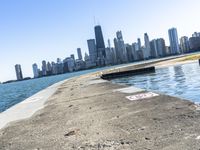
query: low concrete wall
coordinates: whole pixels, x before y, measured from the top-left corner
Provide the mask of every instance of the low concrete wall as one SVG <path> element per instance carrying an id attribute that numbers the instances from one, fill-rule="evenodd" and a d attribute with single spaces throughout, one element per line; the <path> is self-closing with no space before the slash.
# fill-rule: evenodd
<path id="1" fill-rule="evenodd" d="M 143 67 L 145 68 L 140 68 L 132 70 L 128 70 L 117 72 L 110 73 L 106 73 L 101 75 L 101 78 L 104 79 L 110 80 L 110 79 L 122 77 L 126 76 L 130 76 L 135 75 L 148 73 L 155 72 L 155 67 Z"/>

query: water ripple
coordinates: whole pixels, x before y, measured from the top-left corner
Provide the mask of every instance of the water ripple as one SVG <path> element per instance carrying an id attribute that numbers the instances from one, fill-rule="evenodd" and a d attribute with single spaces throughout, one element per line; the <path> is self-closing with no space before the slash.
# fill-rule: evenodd
<path id="1" fill-rule="evenodd" d="M 104 68 L 100 68 L 96 69 L 88 70 L 77 72 L 54 76 L 41 78 L 37 79 L 30 80 L 12 83 L 6 84 L 0 84 L 0 112 L 2 112 L 9 108 L 10 107 L 20 102 L 33 95 L 39 91 L 58 82 L 71 77 L 78 76 L 84 74 L 101 70 L 108 68 L 110 68 L 111 67 L 106 67 Z"/>
<path id="2" fill-rule="evenodd" d="M 200 67 L 198 63 L 190 63 L 192 64 L 187 64 L 163 68 L 156 69 L 156 71 L 157 72 L 143 75 L 132 76 L 132 77 L 121 78 L 113 80 L 113 82 L 118 83 L 130 85 L 145 89 L 152 91 L 155 91 L 169 95 L 178 97 L 196 102 L 200 102 Z"/>

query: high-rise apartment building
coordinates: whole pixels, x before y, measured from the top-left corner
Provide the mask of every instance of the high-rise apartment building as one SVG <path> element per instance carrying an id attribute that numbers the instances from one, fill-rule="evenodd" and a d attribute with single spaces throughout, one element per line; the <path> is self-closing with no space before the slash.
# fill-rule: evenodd
<path id="1" fill-rule="evenodd" d="M 77 48 L 78 59 L 80 60 L 84 59 L 82 57 L 81 48 Z"/>
<path id="2" fill-rule="evenodd" d="M 172 28 L 168 30 L 169 39 L 170 43 L 170 46 L 171 54 L 179 54 L 180 52 L 179 44 L 178 37 L 177 29 L 176 28 Z"/>
<path id="3" fill-rule="evenodd" d="M 57 70 L 57 74 L 62 74 L 63 72 L 63 61 L 59 58 L 57 58 L 57 63 L 56 64 Z"/>
<path id="4" fill-rule="evenodd" d="M 155 39 L 150 42 L 151 50 L 151 54 L 152 58 L 162 57 L 166 56 L 166 51 L 165 40 L 162 38 L 158 38 L 160 39 Z"/>
<path id="5" fill-rule="evenodd" d="M 158 52 L 158 56 L 161 57 L 167 56 L 166 55 L 166 49 L 165 40 L 162 38 L 160 38 L 156 40 L 157 44 L 158 51 L 156 52 Z"/>
<path id="6" fill-rule="evenodd" d="M 55 62 L 51 62 L 52 70 L 52 74 L 54 75 L 58 74 L 57 68 L 57 64 Z"/>
<path id="7" fill-rule="evenodd" d="M 47 75 L 52 75 L 52 66 L 50 62 L 47 62 Z"/>
<path id="8" fill-rule="evenodd" d="M 150 44 L 149 37 L 147 33 L 144 34 L 145 48 L 143 53 L 144 55 L 145 60 L 146 59 L 150 58 L 150 53 L 151 49 Z"/>
<path id="9" fill-rule="evenodd" d="M 16 74 L 17 80 L 22 80 L 23 78 L 21 67 L 21 65 L 20 64 L 16 64 L 15 67 Z"/>
<path id="10" fill-rule="evenodd" d="M 35 63 L 32 65 L 34 78 L 38 78 L 39 76 L 39 72 L 38 65 Z"/>
<path id="11" fill-rule="evenodd" d="M 150 50 L 151 55 L 150 53 L 151 57 L 152 58 L 157 58 L 158 56 L 158 50 L 157 41 L 158 40 L 154 39 L 150 42 L 151 52 Z"/>
<path id="12" fill-rule="evenodd" d="M 126 47 L 126 46 L 123 39 L 122 33 L 121 31 L 117 31 L 116 33 L 116 37 L 118 37 L 114 39 L 114 43 L 117 57 L 118 61 L 118 63 L 124 63 L 128 62 Z"/>
<path id="13" fill-rule="evenodd" d="M 180 42 L 180 46 L 182 53 L 186 53 L 189 52 L 190 47 L 189 44 L 189 40 L 187 36 L 183 36 L 182 38 L 181 36 Z"/>
<path id="14" fill-rule="evenodd" d="M 132 45 L 126 44 L 126 49 L 128 62 L 133 62 L 134 60 L 134 53 Z"/>
<path id="15" fill-rule="evenodd" d="M 132 54 L 133 52 L 134 61 L 137 61 L 138 59 L 137 53 L 138 49 L 138 43 L 134 42 L 136 43 L 132 43 L 132 52 L 133 50 Z"/>
<path id="16" fill-rule="evenodd" d="M 43 60 L 42 63 L 42 75 L 45 76 L 47 75 L 47 65 L 45 60 Z"/>
<path id="17" fill-rule="evenodd" d="M 139 37 L 137 40 L 138 48 L 138 50 L 141 50 L 141 41 Z"/>
<path id="18" fill-rule="evenodd" d="M 75 66 L 74 59 L 71 57 L 66 58 L 63 62 L 64 66 L 64 72 L 73 72 L 75 68 Z"/>
<path id="19" fill-rule="evenodd" d="M 97 47 L 96 49 L 95 39 L 91 39 L 87 40 L 87 41 L 89 53 L 89 55 L 91 63 L 96 64 L 97 60 Z"/>

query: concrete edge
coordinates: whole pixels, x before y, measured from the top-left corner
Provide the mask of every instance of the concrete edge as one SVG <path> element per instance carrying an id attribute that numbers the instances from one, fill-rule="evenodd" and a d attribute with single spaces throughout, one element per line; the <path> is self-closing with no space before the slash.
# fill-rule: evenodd
<path id="1" fill-rule="evenodd" d="M 4 128 L 10 124 L 10 123 L 21 120 L 29 118 L 34 115 L 37 111 L 43 109 L 47 100 L 56 92 L 60 85 L 64 84 L 63 83 L 68 81 L 70 79 L 66 79 L 66 80 L 61 81 L 50 86 L 42 90 L 28 98 L 21 102 L 13 106 L 0 114 L 0 130 Z"/>

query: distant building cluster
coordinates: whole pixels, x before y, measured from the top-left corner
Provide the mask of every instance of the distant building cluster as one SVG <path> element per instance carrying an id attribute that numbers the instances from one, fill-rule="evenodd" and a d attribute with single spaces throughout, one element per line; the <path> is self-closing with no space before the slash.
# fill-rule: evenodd
<path id="1" fill-rule="evenodd" d="M 137 41 L 131 44 L 125 43 L 123 38 L 122 31 L 117 31 L 114 40 L 114 47 L 111 47 L 111 43 L 109 39 L 106 47 L 105 44 L 103 35 L 102 30 L 100 25 L 94 26 L 95 39 L 91 39 L 87 40 L 88 50 L 89 54 L 85 53 L 84 60 L 82 55 L 81 48 L 77 48 L 78 57 L 76 60 L 74 54 L 62 60 L 58 57 L 56 62 L 47 62 L 44 60 L 42 61 L 41 70 L 36 63 L 32 65 L 34 77 L 35 78 L 66 73 L 76 71 L 98 67 L 127 63 L 137 61 L 147 60 L 149 59 L 158 58 L 186 53 L 192 52 L 200 50 L 200 33 L 196 32 L 189 38 L 186 36 L 181 37 L 179 41 L 177 30 L 176 28 L 172 28 L 168 30 L 170 46 L 166 46 L 164 38 L 159 38 L 150 40 L 150 39 L 147 33 L 144 33 L 144 45 L 141 44 L 141 39 L 138 37 Z M 23 78 L 21 67 L 18 63 L 15 67 L 16 72 L 17 80 L 22 80 Z"/>

